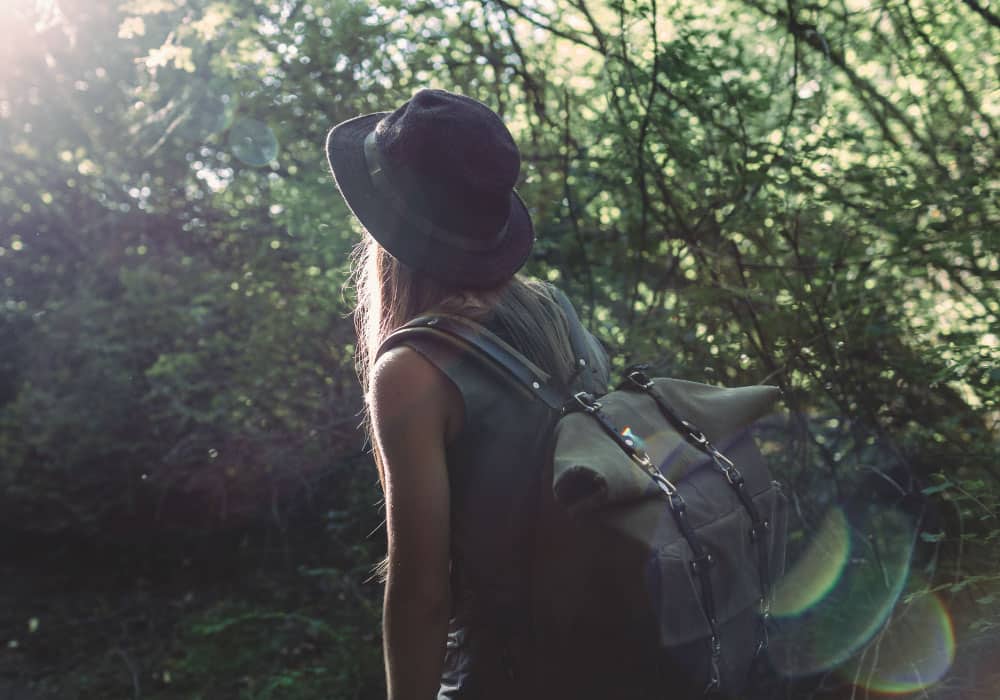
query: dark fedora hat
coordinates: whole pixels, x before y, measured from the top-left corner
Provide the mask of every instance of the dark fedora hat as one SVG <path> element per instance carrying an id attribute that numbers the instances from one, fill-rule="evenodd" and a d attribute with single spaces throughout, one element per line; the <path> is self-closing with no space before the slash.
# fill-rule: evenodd
<path id="1" fill-rule="evenodd" d="M 498 115 L 485 105 L 465 96 L 437 89 L 422 89 L 395 111 L 362 115 L 337 124 L 329 133 L 326 146 L 329 164 L 340 193 L 365 228 L 390 254 L 408 266 L 442 282 L 460 287 L 489 288 L 504 282 L 525 263 L 535 237 L 529 212 L 514 188 L 520 167 L 520 155 L 512 136 Z"/>

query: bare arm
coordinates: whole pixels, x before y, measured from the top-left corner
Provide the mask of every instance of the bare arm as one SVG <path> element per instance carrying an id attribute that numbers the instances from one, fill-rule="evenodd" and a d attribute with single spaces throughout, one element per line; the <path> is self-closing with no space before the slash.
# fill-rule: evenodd
<path id="1" fill-rule="evenodd" d="M 442 668 L 449 615 L 450 497 L 445 456 L 446 437 L 456 431 L 456 409 L 462 402 L 454 385 L 424 358 L 410 348 L 400 347 L 387 352 L 378 362 L 373 375 L 371 405 L 375 442 L 381 464 L 387 512 L 388 560 L 383 619 L 383 637 L 389 700 L 429 700 L 437 696 Z"/>

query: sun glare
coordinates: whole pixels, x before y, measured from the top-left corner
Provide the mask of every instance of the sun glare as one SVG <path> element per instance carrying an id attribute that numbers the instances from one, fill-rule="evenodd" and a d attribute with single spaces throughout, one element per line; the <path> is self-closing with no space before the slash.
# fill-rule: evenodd
<path id="1" fill-rule="evenodd" d="M 6 51 L 19 53 L 31 47 L 37 35 L 64 23 L 65 18 L 57 0 L 0 0 L 0 43 Z"/>
<path id="2" fill-rule="evenodd" d="M 0 0 L 0 20 L 6 25 L 11 22 L 23 29 L 26 25 L 36 32 L 40 32 L 62 21 L 62 13 L 56 0 Z"/>
<path id="3" fill-rule="evenodd" d="M 22 83 L 16 76 L 25 77 L 24 69 L 30 72 L 57 45 L 74 47 L 76 43 L 76 30 L 68 21 L 63 10 L 67 0 L 0 0 L 0 94 L 20 89 L 17 85 Z"/>

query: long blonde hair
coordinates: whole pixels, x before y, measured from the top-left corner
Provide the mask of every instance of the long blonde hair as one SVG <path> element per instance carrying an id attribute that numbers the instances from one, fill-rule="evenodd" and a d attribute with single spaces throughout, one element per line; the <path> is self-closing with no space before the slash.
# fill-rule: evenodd
<path id="1" fill-rule="evenodd" d="M 355 364 L 368 405 L 371 373 L 375 363 L 377 350 L 390 333 L 424 312 L 434 311 L 464 316 L 479 321 L 491 313 L 515 345 L 533 362 L 553 376 L 557 382 L 568 384 L 573 368 L 573 359 L 566 316 L 543 282 L 518 274 L 496 288 L 485 290 L 469 290 L 443 284 L 400 263 L 366 233 L 353 252 L 351 281 L 356 294 L 354 320 L 358 338 L 355 353 Z"/>
<path id="2" fill-rule="evenodd" d="M 352 268 L 350 279 L 356 294 L 354 320 L 357 333 L 355 364 L 365 395 L 364 426 L 370 440 L 380 482 L 384 488 L 384 470 L 373 440 L 369 397 L 370 381 L 378 349 L 390 333 L 425 311 L 441 311 L 480 320 L 492 312 L 511 340 L 528 358 L 564 385 L 569 384 L 575 366 L 566 316 L 542 283 L 535 279 L 516 275 L 499 287 L 483 291 L 464 290 L 442 284 L 413 270 L 392 257 L 366 232 L 362 240 L 355 248 L 351 258 Z M 388 557 L 373 566 L 373 579 L 385 582 L 388 572 Z"/>

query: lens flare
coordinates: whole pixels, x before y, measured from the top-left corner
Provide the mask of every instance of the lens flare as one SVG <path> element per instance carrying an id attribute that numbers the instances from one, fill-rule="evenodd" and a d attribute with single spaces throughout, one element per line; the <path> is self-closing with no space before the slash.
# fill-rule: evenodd
<path id="1" fill-rule="evenodd" d="M 850 554 L 850 529 L 846 517 L 840 508 L 831 508 L 823 519 L 814 538 L 806 550 L 785 575 L 775 589 L 772 613 L 777 617 L 790 617 L 802 614 L 828 595 L 840 578 Z"/>
<path id="2" fill-rule="evenodd" d="M 264 166 L 276 158 L 279 148 L 277 138 L 269 126 L 257 120 L 245 118 L 236 122 L 230 131 L 229 138 L 229 145 L 234 155 L 241 161 L 252 166 Z"/>
<path id="3" fill-rule="evenodd" d="M 897 509 L 873 506 L 844 518 L 850 543 L 849 554 L 842 565 L 819 566 L 813 579 L 801 574 L 807 586 L 806 592 L 786 593 L 782 605 L 786 613 L 797 612 L 778 619 L 771 646 L 772 657 L 776 667 L 788 676 L 811 674 L 829 670 L 843 663 L 865 645 L 880 630 L 900 596 L 909 574 L 909 564 L 916 531 L 914 519 Z M 838 528 L 838 516 L 827 516 L 831 533 Z M 823 534 L 825 540 L 836 543 L 841 535 Z M 831 585 L 830 580 L 835 569 L 840 575 Z M 834 544 L 834 552 L 842 551 L 842 546 Z M 783 581 L 781 588 L 790 586 Z"/>
<path id="4" fill-rule="evenodd" d="M 906 694 L 926 689 L 941 680 L 947 673 L 955 658 L 955 640 L 952 624 L 946 608 L 939 598 L 931 593 L 917 594 L 910 600 L 897 606 L 887 626 L 872 640 L 863 653 L 840 669 L 840 674 L 862 687 L 885 694 Z"/>

